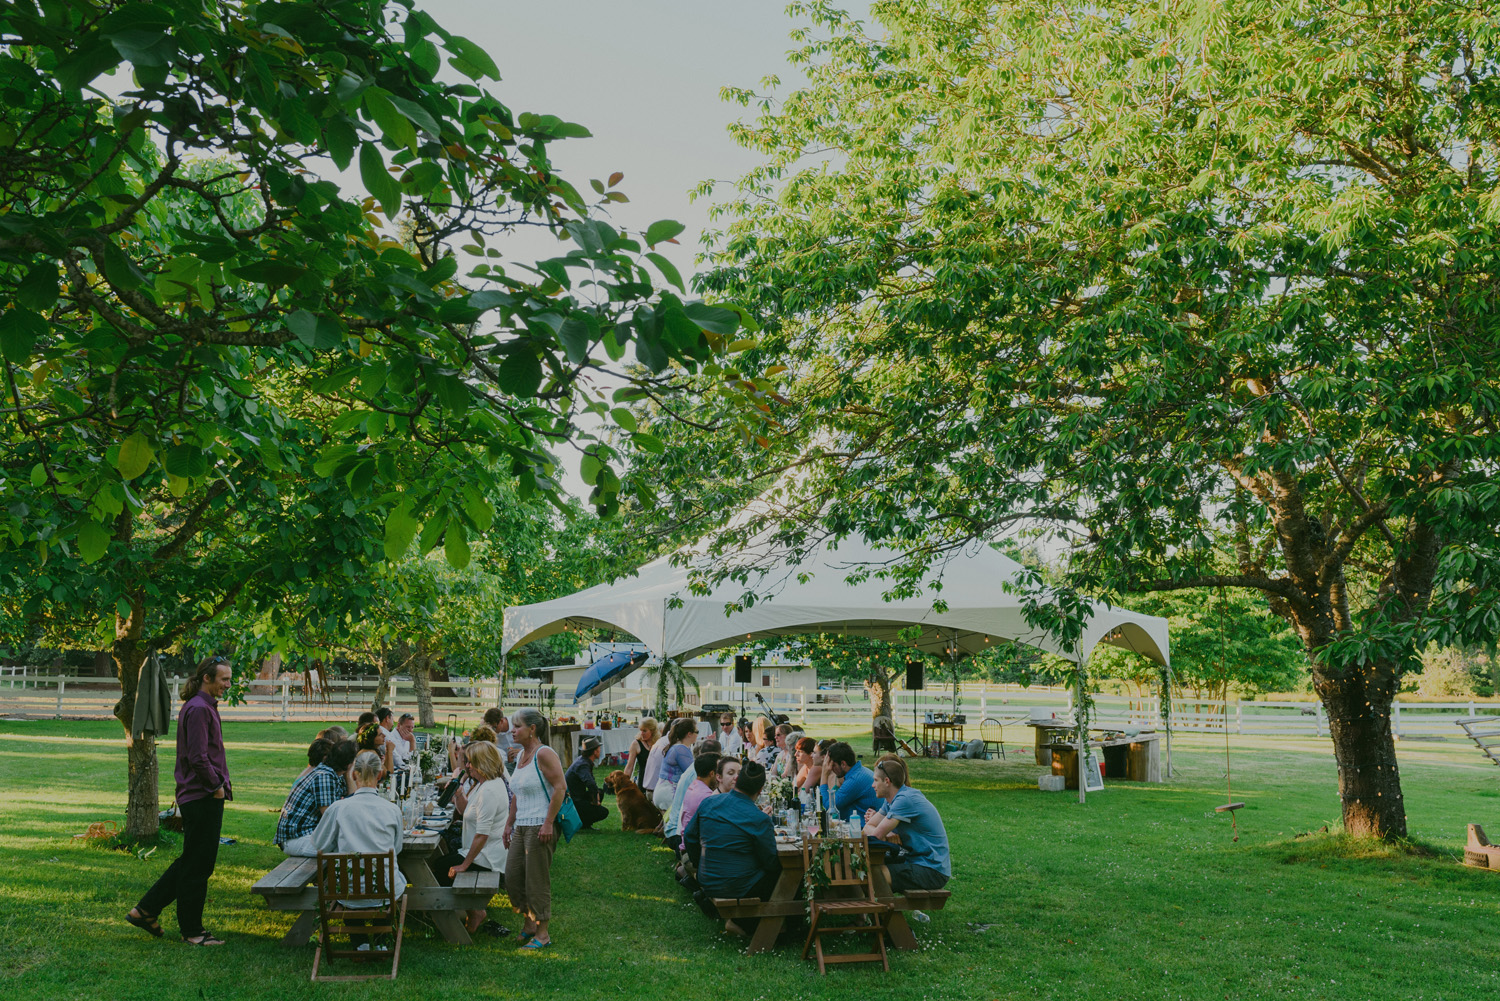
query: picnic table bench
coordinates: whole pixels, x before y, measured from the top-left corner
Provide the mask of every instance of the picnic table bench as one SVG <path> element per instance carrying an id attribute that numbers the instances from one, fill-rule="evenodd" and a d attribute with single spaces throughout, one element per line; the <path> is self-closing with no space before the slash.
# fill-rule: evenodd
<path id="1" fill-rule="evenodd" d="M 714 903 L 721 916 L 728 918 L 761 918 L 746 951 L 752 955 L 772 948 L 788 917 L 806 914 L 806 902 L 795 898 L 804 876 L 802 849 L 778 842 L 778 854 L 782 863 L 782 872 L 770 898 L 715 898 Z M 900 894 L 893 891 L 884 861 L 885 848 L 873 842 L 870 846 L 872 873 L 878 900 L 895 908 L 888 930 L 893 947 L 906 950 L 917 948 L 917 942 L 903 912 L 941 910 L 952 893 L 947 890 L 910 890 Z"/>
<path id="2" fill-rule="evenodd" d="M 470 870 L 456 875 L 452 888 L 440 885 L 429 863 L 438 848 L 438 836 L 408 835 L 396 862 L 409 883 L 406 892 L 408 910 L 424 913 L 450 943 L 467 945 L 472 942 L 463 920 L 463 912 L 484 907 L 499 888 L 500 872 Z M 318 894 L 314 883 L 317 865 L 316 858 L 288 858 L 254 884 L 252 892 L 262 896 L 270 910 L 299 912 L 297 919 L 281 941 L 284 946 L 304 946 L 316 929 L 318 922 Z"/>

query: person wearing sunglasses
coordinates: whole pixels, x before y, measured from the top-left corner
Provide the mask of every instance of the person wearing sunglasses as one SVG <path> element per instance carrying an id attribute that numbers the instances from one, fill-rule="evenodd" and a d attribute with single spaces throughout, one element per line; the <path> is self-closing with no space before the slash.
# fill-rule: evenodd
<path id="1" fill-rule="evenodd" d="M 910 786 L 906 764 L 901 759 L 887 756 L 878 761 L 873 772 L 873 790 L 884 803 L 876 810 L 867 811 L 864 833 L 870 838 L 899 844 L 903 851 L 900 859 L 887 865 L 892 887 L 898 893 L 910 889 L 933 890 L 942 888 L 952 876 L 949 843 L 945 828 L 936 809 L 921 792 Z"/>

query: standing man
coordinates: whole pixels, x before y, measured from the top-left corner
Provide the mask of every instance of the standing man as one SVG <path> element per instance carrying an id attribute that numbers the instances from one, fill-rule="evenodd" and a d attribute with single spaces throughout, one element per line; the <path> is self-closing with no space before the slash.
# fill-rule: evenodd
<path id="1" fill-rule="evenodd" d="M 494 742 L 501 755 L 507 769 L 512 770 L 520 749 L 511 734 L 510 720 L 498 706 L 485 711 L 483 722 L 491 727 L 496 735 Z"/>
<path id="2" fill-rule="evenodd" d="M 720 730 L 718 737 L 722 754 L 739 757 L 744 746 L 744 742 L 736 725 L 736 718 L 733 713 L 726 712 L 722 714 L 719 720 Z"/>
<path id="3" fill-rule="evenodd" d="M 583 831 L 593 831 L 592 825 L 608 817 L 608 809 L 602 806 L 602 796 L 595 779 L 593 768 L 601 753 L 602 741 L 594 735 L 581 739 L 579 756 L 568 769 L 565 777 L 569 793 L 579 814 Z"/>
<path id="4" fill-rule="evenodd" d="M 232 668 L 223 657 L 209 657 L 197 666 L 183 690 L 184 705 L 179 713 L 175 771 L 176 799 L 183 821 L 183 850 L 127 916 L 127 922 L 159 938 L 163 933 L 158 918 L 165 905 L 177 901 L 177 919 L 183 941 L 195 946 L 220 946 L 225 942 L 204 929 L 202 917 L 208 882 L 215 868 L 225 802 L 233 797 L 226 761 L 217 701 L 231 684 Z"/>

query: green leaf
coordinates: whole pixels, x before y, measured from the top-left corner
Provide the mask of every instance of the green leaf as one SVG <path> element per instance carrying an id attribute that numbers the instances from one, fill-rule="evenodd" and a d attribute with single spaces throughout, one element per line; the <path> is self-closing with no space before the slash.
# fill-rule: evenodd
<path id="1" fill-rule="evenodd" d="M 659 253 L 649 252 L 644 256 L 653 263 L 667 280 L 680 291 L 686 292 L 683 281 L 676 267 L 666 258 Z"/>
<path id="2" fill-rule="evenodd" d="M 47 471 L 44 463 L 38 463 L 33 466 L 30 475 L 30 482 L 33 488 L 39 489 L 47 483 Z"/>
<path id="3" fill-rule="evenodd" d="M 116 466 L 123 480 L 128 481 L 135 479 L 144 473 L 154 457 L 154 450 L 148 439 L 142 434 L 138 432 L 129 436 L 120 446 Z"/>
<path id="4" fill-rule="evenodd" d="M 306 269 L 299 265 L 275 259 L 264 259 L 231 269 L 231 273 L 249 282 L 274 288 L 290 284 L 306 274 Z"/>
<path id="5" fill-rule="evenodd" d="M 613 419 L 618 426 L 628 432 L 633 432 L 637 430 L 638 425 L 637 420 L 633 412 L 624 408 L 614 408 L 610 412 Z"/>
<path id="6" fill-rule="evenodd" d="M 389 95 L 389 102 L 412 123 L 417 127 L 428 133 L 431 138 L 439 139 L 441 135 L 441 128 L 438 122 L 428 110 L 415 102 L 393 95 Z"/>
<path id="7" fill-rule="evenodd" d="M 739 316 L 732 311 L 695 301 L 683 307 L 685 315 L 703 329 L 710 332 L 726 336 L 734 334 L 739 326 Z"/>
<path id="8" fill-rule="evenodd" d="M 361 178 L 367 189 L 380 205 L 388 218 L 394 218 L 401 210 L 401 190 L 399 182 L 387 171 L 384 159 L 377 145 L 372 142 L 366 142 L 361 145 L 359 158 Z"/>
<path id="9" fill-rule="evenodd" d="M 168 473 L 176 477 L 184 479 L 202 477 L 207 473 L 209 466 L 208 455 L 201 449 L 194 445 L 180 444 L 169 449 L 165 456 L 164 465 Z"/>
<path id="10" fill-rule="evenodd" d="M 39 314 L 29 309 L 16 308 L 0 316 L 0 355 L 13 364 L 22 365 L 28 363 L 36 342 L 48 329 L 47 321 Z"/>
<path id="11" fill-rule="evenodd" d="M 421 69 L 430 77 L 436 75 L 441 65 L 441 55 L 436 45 L 428 39 L 422 39 L 409 47 L 409 55 L 415 65 Z"/>
<path id="12" fill-rule="evenodd" d="M 484 49 L 467 38 L 455 35 L 449 38 L 445 43 L 445 47 L 459 59 L 451 61 L 457 69 L 476 80 L 483 76 L 499 82 L 500 75 L 497 65 Z M 460 67 L 459 62 L 468 64 Z M 465 72 L 470 69 L 477 72 Z"/>
<path id="13" fill-rule="evenodd" d="M 431 551 L 442 537 L 444 531 L 448 524 L 448 516 L 444 514 L 438 514 L 428 520 L 424 525 L 419 538 L 419 552 L 424 555 Z"/>
<path id="14" fill-rule="evenodd" d="M 107 280 L 118 289 L 129 291 L 140 288 L 148 283 L 147 277 L 125 251 L 112 242 L 105 242 L 102 258 L 99 262 Z"/>
<path id="15" fill-rule="evenodd" d="M 672 220 L 659 220 L 649 225 L 644 236 L 648 245 L 654 245 L 674 239 L 686 229 L 685 225 Z"/>
<path id="16" fill-rule="evenodd" d="M 315 315 L 305 310 L 297 310 L 287 316 L 286 325 L 301 342 L 314 350 L 326 351 L 338 347 L 341 343 L 345 332 L 339 323 L 331 318 Z"/>
<path id="17" fill-rule="evenodd" d="M 580 477 L 584 483 L 591 486 L 596 483 L 603 464 L 591 451 L 583 455 L 580 465 Z"/>
<path id="18" fill-rule="evenodd" d="M 509 355 L 497 370 L 497 381 L 501 389 L 512 396 L 526 398 L 534 396 L 541 385 L 543 373 L 540 361 L 530 349 L 524 347 Z"/>
<path id="19" fill-rule="evenodd" d="M 489 502 L 475 487 L 469 486 L 464 489 L 464 505 L 465 511 L 480 532 L 487 532 L 493 524 L 494 514 L 493 506 Z"/>
<path id="20" fill-rule="evenodd" d="M 380 129 L 386 139 L 398 148 L 409 148 L 416 150 L 416 132 L 410 120 L 399 111 L 385 92 L 373 88 L 365 92 L 363 99 L 363 107 Z M 370 181 L 366 178 L 367 187 Z"/>
<path id="21" fill-rule="evenodd" d="M 50 262 L 32 266 L 17 286 L 16 300 L 20 305 L 37 310 L 45 310 L 54 305 L 58 296 L 59 286 L 59 277 L 56 269 Z"/>
<path id="22" fill-rule="evenodd" d="M 456 520 L 452 520 L 448 523 L 445 538 L 445 556 L 448 563 L 455 569 L 461 570 L 467 567 L 471 558 L 470 548 L 466 535 L 466 531 L 462 523 Z"/>
<path id="23" fill-rule="evenodd" d="M 387 518 L 385 529 L 384 548 L 386 559 L 394 563 L 403 557 L 416 534 L 419 526 L 411 511 L 412 505 L 411 500 L 404 500 L 393 510 Z"/>
<path id="24" fill-rule="evenodd" d="M 664 453 L 665 447 L 662 441 L 653 435 L 642 432 L 631 435 L 632 441 L 639 447 L 648 452 L 659 455 Z"/>
<path id="25" fill-rule="evenodd" d="M 578 364 L 587 360 L 590 344 L 597 330 L 591 330 L 590 325 L 578 317 L 571 316 L 564 320 L 557 332 L 558 339 L 563 347 L 569 361 Z"/>
<path id="26" fill-rule="evenodd" d="M 111 533 L 104 526 L 92 521 L 84 521 L 79 524 L 77 536 L 80 556 L 85 564 L 92 564 L 101 558 L 107 550 L 111 539 Z"/>
<path id="27" fill-rule="evenodd" d="M 323 126 L 324 141 L 330 156 L 340 171 L 347 170 L 351 163 L 355 146 L 359 141 L 359 134 L 345 117 L 334 117 L 326 120 Z"/>

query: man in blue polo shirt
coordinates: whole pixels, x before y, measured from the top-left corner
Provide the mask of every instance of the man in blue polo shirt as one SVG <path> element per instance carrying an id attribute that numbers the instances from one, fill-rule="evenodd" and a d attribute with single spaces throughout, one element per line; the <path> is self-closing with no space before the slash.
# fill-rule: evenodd
<path id="1" fill-rule="evenodd" d="M 741 770 L 733 792 L 704 799 L 692 817 L 684 834 L 685 847 L 697 870 L 697 881 L 708 898 L 752 898 L 769 899 L 781 875 L 781 865 L 771 819 L 754 804 L 765 783 L 766 770 L 757 763 L 747 762 Z M 739 922 L 745 931 L 753 931 L 756 919 L 746 919 Z"/>
<path id="2" fill-rule="evenodd" d="M 866 815 L 865 832 L 870 838 L 898 843 L 903 849 L 900 861 L 887 864 L 892 886 L 897 893 L 911 889 L 930 890 L 941 889 L 952 876 L 948 837 L 938 812 L 922 793 L 909 785 L 906 765 L 899 758 L 887 757 L 876 763 L 873 779 L 874 791 L 884 802 L 879 809 Z"/>
<path id="3" fill-rule="evenodd" d="M 828 747 L 826 754 L 828 765 L 826 773 L 835 777 L 834 808 L 840 818 L 862 820 L 867 810 L 878 810 L 883 801 L 874 792 L 872 773 L 859 762 L 851 745 L 846 742 L 836 742 Z"/>

